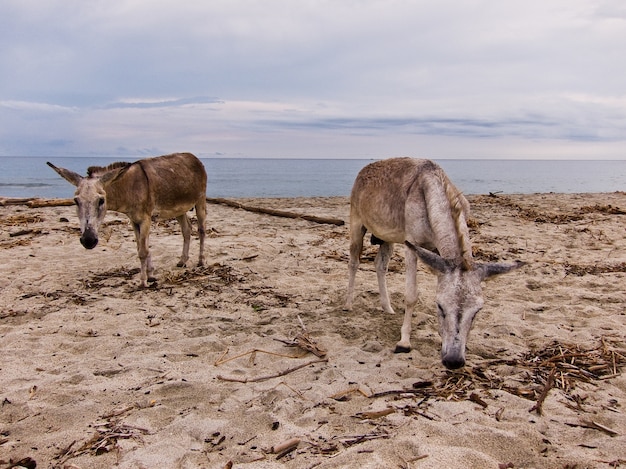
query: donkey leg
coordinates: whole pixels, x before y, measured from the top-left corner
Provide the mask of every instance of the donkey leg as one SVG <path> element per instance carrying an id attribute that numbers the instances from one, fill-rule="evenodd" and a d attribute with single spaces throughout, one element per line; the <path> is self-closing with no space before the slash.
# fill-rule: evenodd
<path id="1" fill-rule="evenodd" d="M 375 258 L 375 264 L 379 288 L 380 298 L 383 310 L 388 313 L 394 314 L 394 311 L 390 303 L 387 286 L 386 279 L 387 268 L 393 252 L 393 243 L 386 242 L 382 242 Z"/>
<path id="2" fill-rule="evenodd" d="M 204 195 L 202 198 L 195 206 L 197 218 L 198 225 L 199 245 L 199 257 L 198 266 L 202 266 L 204 263 L 204 255 L 205 237 L 206 233 L 205 229 L 206 213 L 206 199 Z"/>
<path id="3" fill-rule="evenodd" d="M 349 274 L 347 294 L 344 310 L 352 310 L 355 280 L 356 275 L 360 262 L 360 257 L 363 246 L 363 237 L 365 234 L 365 228 L 359 224 L 351 221 L 350 226 L 350 245 Z"/>
<path id="4" fill-rule="evenodd" d="M 183 246 L 182 255 L 177 265 L 179 267 L 185 267 L 187 261 L 189 257 L 189 252 L 191 233 L 191 225 L 188 217 L 186 213 L 184 213 L 177 218 L 181 228 L 183 239 Z"/>
<path id="5" fill-rule="evenodd" d="M 395 353 L 408 353 L 411 349 L 410 339 L 412 326 L 412 316 L 418 299 L 417 292 L 416 278 L 417 268 L 417 257 L 414 251 L 407 247 L 405 256 L 406 270 L 405 307 L 405 313 L 401 330 L 401 340 L 396 344 Z"/>
<path id="6" fill-rule="evenodd" d="M 138 255 L 140 262 L 140 287 L 147 287 L 147 284 L 149 277 L 151 281 L 155 280 L 153 276 L 153 268 L 149 248 L 149 237 L 151 220 L 149 219 L 137 222 L 133 222 L 133 226 L 136 240 Z"/>

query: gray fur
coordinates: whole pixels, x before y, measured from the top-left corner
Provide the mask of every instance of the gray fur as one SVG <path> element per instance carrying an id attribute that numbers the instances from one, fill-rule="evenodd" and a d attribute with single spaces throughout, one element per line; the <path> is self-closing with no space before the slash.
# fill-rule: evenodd
<path id="1" fill-rule="evenodd" d="M 411 317 L 417 302 L 416 270 L 418 257 L 435 271 L 438 277 L 436 298 L 439 320 L 439 332 L 442 338 L 441 362 L 451 370 L 465 365 L 465 346 L 475 315 L 483 306 L 481 281 L 491 276 L 508 272 L 519 267 L 521 263 L 506 264 L 498 263 L 479 265 L 473 261 L 467 221 L 469 217 L 469 203 L 438 165 L 431 161 L 407 158 L 392 158 L 369 164 L 358 174 L 351 193 L 349 282 L 345 309 L 352 310 L 355 279 L 363 246 L 363 237 L 367 231 L 382 242 L 375 260 L 376 269 L 382 306 L 385 312 L 393 313 L 388 294 L 385 276 L 395 243 L 405 244 L 406 268 L 406 284 L 405 313 L 400 340 L 395 347 L 397 352 L 410 352 Z"/>

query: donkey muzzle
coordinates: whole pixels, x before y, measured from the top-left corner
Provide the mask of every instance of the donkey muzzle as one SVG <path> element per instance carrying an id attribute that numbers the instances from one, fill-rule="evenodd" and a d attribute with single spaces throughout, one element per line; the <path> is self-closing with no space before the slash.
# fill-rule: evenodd
<path id="1" fill-rule="evenodd" d="M 452 370 L 462 368 L 465 364 L 465 358 L 459 355 L 450 355 L 442 357 L 442 362 L 445 367 Z"/>
<path id="2" fill-rule="evenodd" d="M 465 365 L 465 345 L 463 341 L 459 341 L 457 337 L 451 346 L 442 346 L 441 356 L 442 364 L 448 369 L 453 370 L 461 368 Z"/>
<path id="3" fill-rule="evenodd" d="M 91 229 L 86 229 L 82 235 L 81 234 L 80 240 L 81 244 L 87 249 L 91 249 L 95 248 L 98 243 L 98 239 L 97 235 L 95 231 Z"/>

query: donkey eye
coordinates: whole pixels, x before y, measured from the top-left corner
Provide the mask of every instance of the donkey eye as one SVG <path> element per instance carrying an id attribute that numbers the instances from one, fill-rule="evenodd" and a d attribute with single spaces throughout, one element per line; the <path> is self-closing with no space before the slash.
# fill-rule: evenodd
<path id="1" fill-rule="evenodd" d="M 80 204 L 80 202 L 78 198 L 74 198 L 74 202 L 78 207 Z"/>
<path id="2" fill-rule="evenodd" d="M 105 202 L 105 199 L 103 198 L 99 198 L 98 202 L 99 206 L 103 206 Z"/>
<path id="3" fill-rule="evenodd" d="M 446 316 L 445 312 L 442 306 L 438 303 L 437 304 L 438 314 L 444 317 Z"/>

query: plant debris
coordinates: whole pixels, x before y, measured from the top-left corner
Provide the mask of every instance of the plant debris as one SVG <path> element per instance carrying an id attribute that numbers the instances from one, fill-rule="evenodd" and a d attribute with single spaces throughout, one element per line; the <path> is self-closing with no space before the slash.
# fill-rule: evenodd
<path id="1" fill-rule="evenodd" d="M 117 446 L 118 439 L 134 439 L 140 441 L 142 436 L 150 432 L 146 429 L 124 424 L 117 421 L 108 421 L 96 426 L 96 433 L 78 448 L 72 449 L 75 443 L 74 441 L 54 458 L 59 460 L 59 465 L 63 464 L 69 460 L 84 454 L 99 455 L 113 451 Z"/>
<path id="2" fill-rule="evenodd" d="M 566 275 L 570 275 L 583 276 L 588 274 L 593 275 L 598 275 L 606 273 L 626 272 L 626 262 L 622 262 L 620 263 L 614 263 L 587 265 L 581 265 L 566 263 L 564 266 Z"/>
<path id="3" fill-rule="evenodd" d="M 535 351 L 529 351 L 517 359 L 507 360 L 493 360 L 477 366 L 460 370 L 446 370 L 438 381 L 428 381 L 415 383 L 411 389 L 389 390 L 371 394 L 369 398 L 375 398 L 392 395 L 401 397 L 412 396 L 420 396 L 426 399 L 449 400 L 472 400 L 485 408 L 486 404 L 475 391 L 480 390 L 504 390 L 512 394 L 538 402 L 532 409 L 540 413 L 542 404 L 549 390 L 553 388 L 559 389 L 572 401 L 579 402 L 571 393 L 579 382 L 587 383 L 618 376 L 626 361 L 626 352 L 609 345 L 604 338 L 596 348 L 586 349 L 579 345 L 564 344 L 557 342 Z M 499 365 L 513 366 L 518 372 L 517 381 L 527 385 L 510 385 L 511 378 L 506 381 L 496 373 L 491 372 L 490 368 Z"/>

